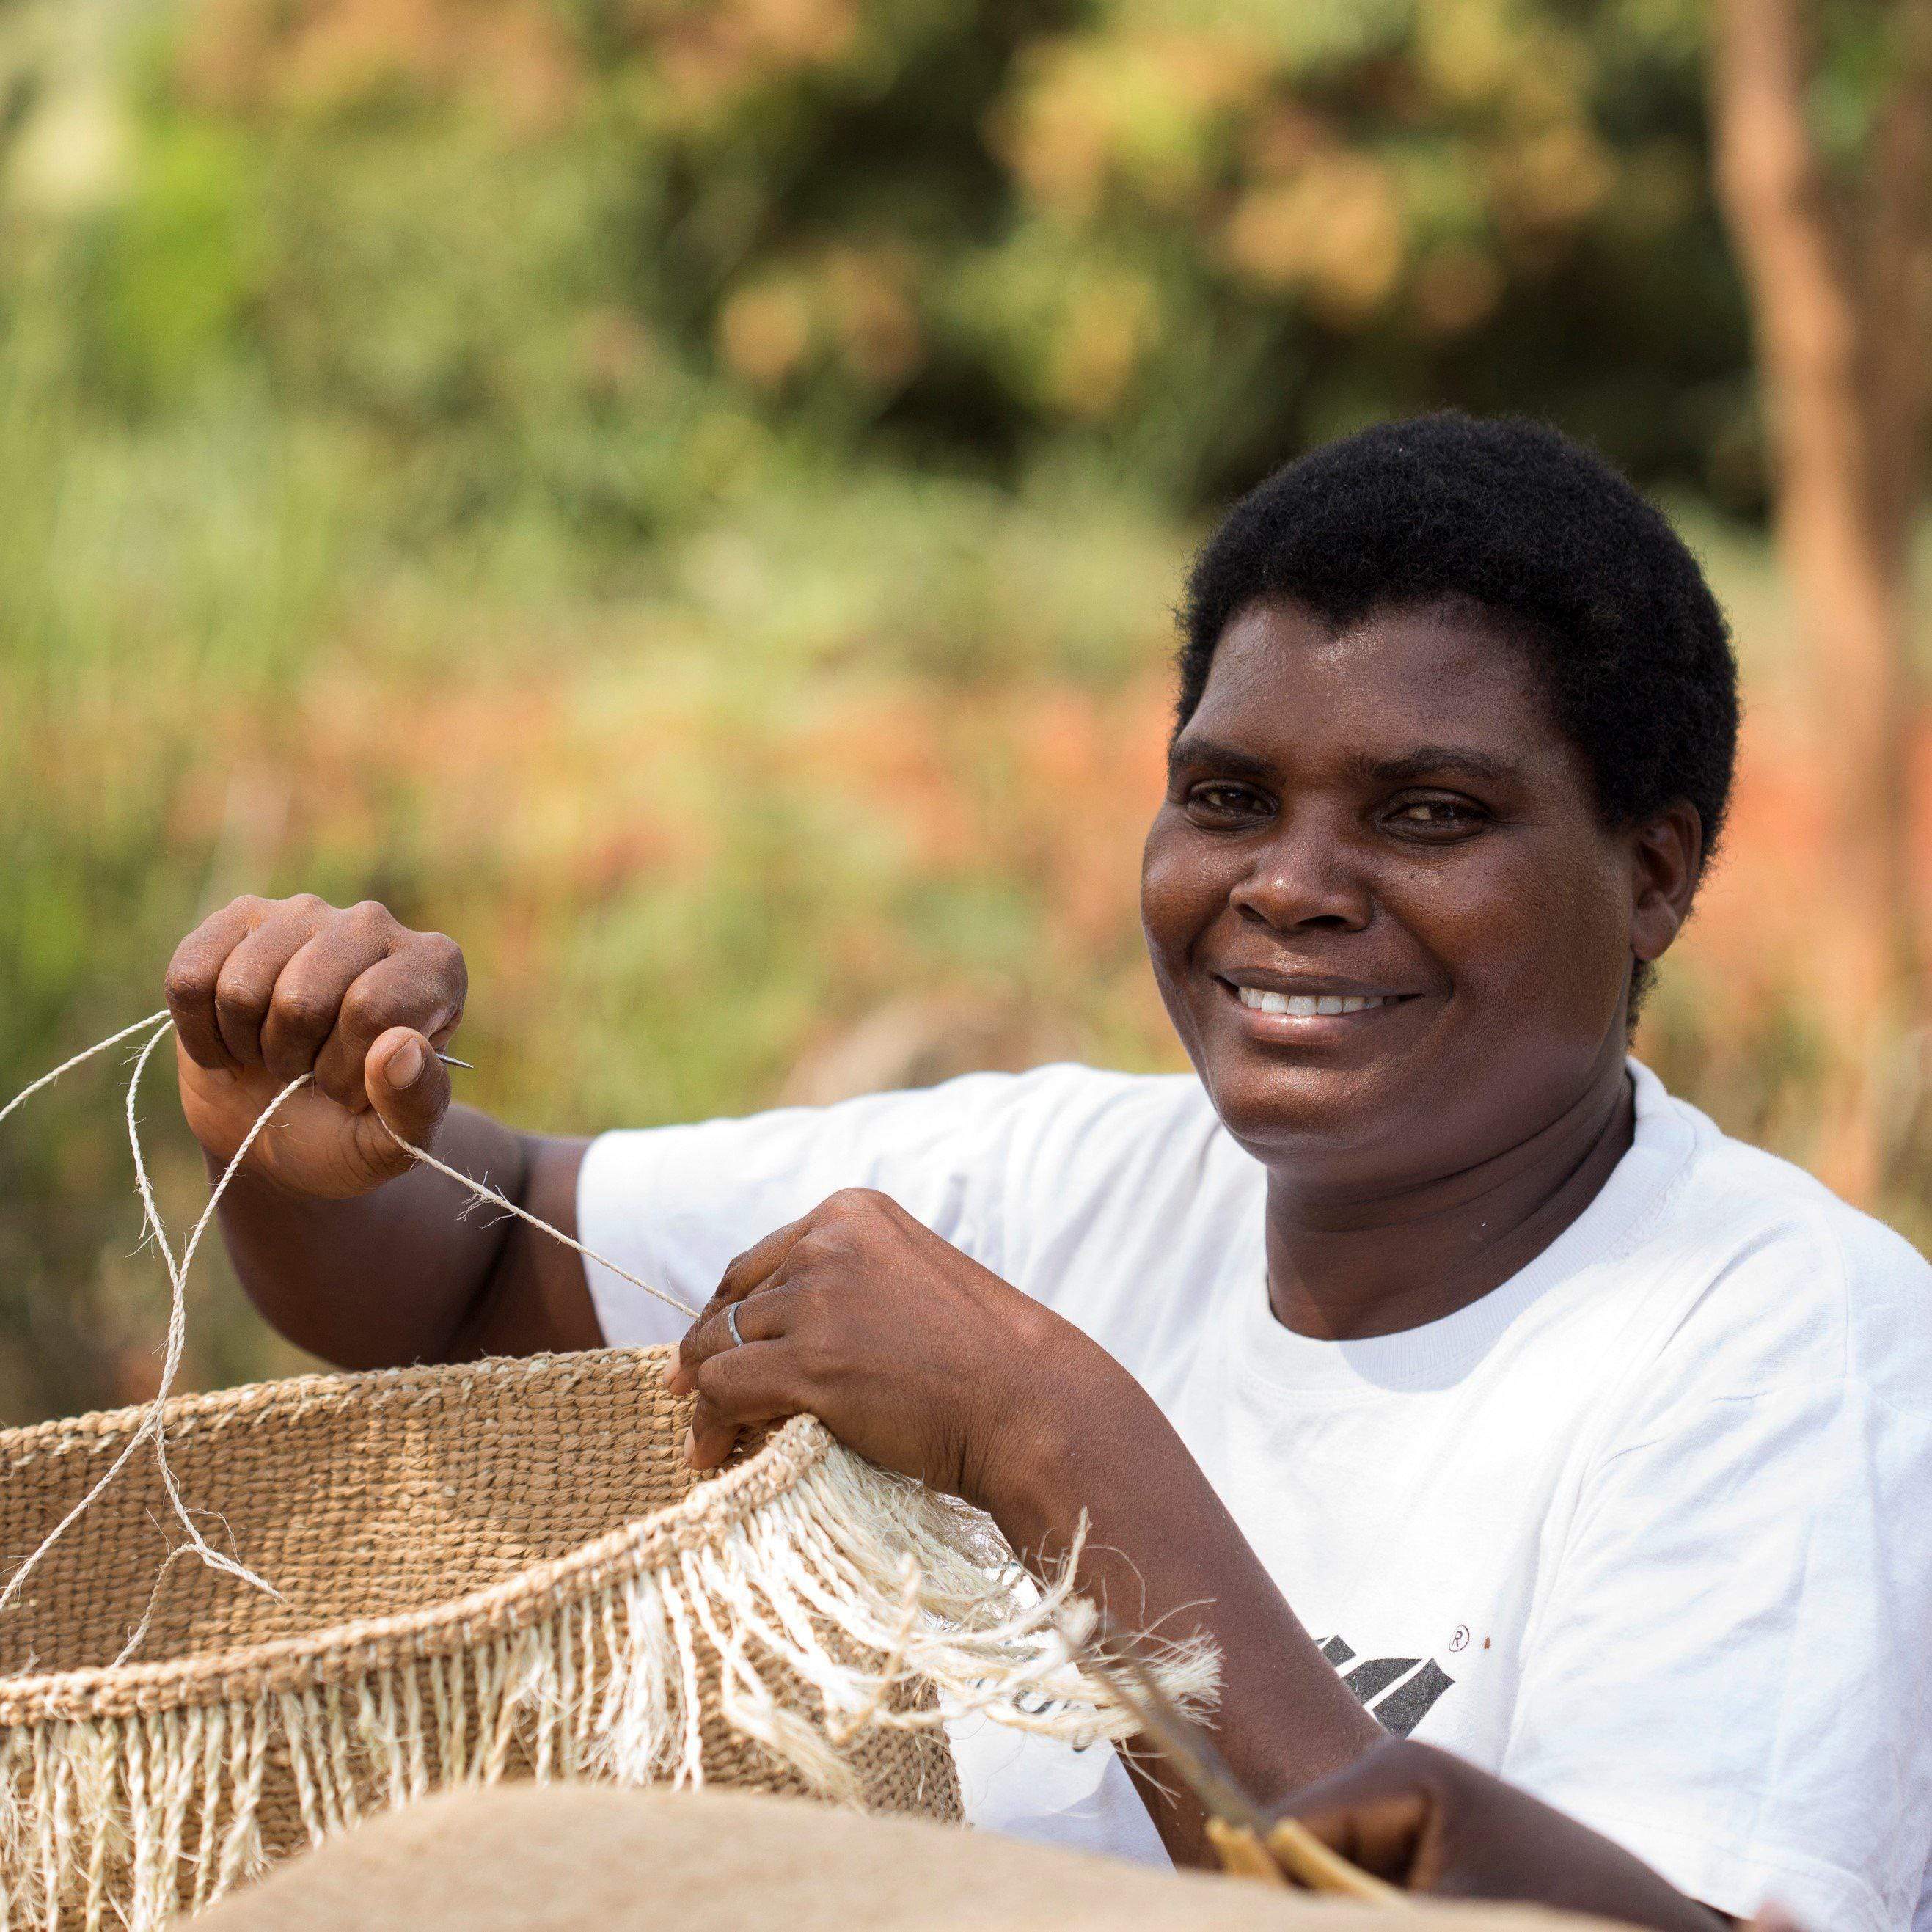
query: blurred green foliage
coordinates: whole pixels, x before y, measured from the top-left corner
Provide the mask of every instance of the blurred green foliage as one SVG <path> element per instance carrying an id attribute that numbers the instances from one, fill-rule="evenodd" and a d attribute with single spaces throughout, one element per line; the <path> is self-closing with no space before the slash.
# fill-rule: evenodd
<path id="1" fill-rule="evenodd" d="M 64 357 L 89 400 L 128 418 L 191 406 L 210 386 L 250 387 L 274 407 L 355 427 L 409 478 L 406 540 L 434 541 L 526 500 L 626 553 L 788 460 L 836 476 L 854 460 L 899 461 L 1013 481 L 1075 452 L 1183 510 L 1220 500 L 1306 442 L 1383 412 L 1449 400 L 1555 415 L 1638 472 L 1750 506 L 1760 485 L 1742 316 L 1706 184 L 1699 0 L 1331 0 L 1294 8 L 1234 0 L 206 0 L 144 16 L 114 179 L 52 251 Z"/>
<path id="2" fill-rule="evenodd" d="M 1697 0 L 0 0 L 0 1094 L 152 1006 L 172 945 L 205 910 L 241 890 L 375 897 L 464 940 L 473 969 L 466 1096 L 531 1124 L 580 1130 L 742 1108 L 857 1078 L 1070 1052 L 1135 1066 L 1176 1060 L 1138 952 L 1134 862 L 1160 758 L 1171 601 L 1211 507 L 1299 446 L 1374 416 L 1447 400 L 1552 415 L 1676 496 L 1742 620 L 1757 697 L 1774 706 L 1783 675 L 1781 600 L 1754 533 L 1763 483 L 1742 316 L 1706 185 Z M 140 1252 L 112 1070 L 95 1067 L 0 1132 L 0 1413 L 36 1415 L 140 1395 L 153 1374 L 161 1270 Z M 1813 1042 L 1755 919 L 1749 810 L 1740 812 L 1733 939 L 1666 975 L 1646 1046 L 1737 1126 L 1802 1156 Z M 284 1365 L 212 1256 L 191 1316 L 190 1380 L 220 1382 Z M 205 1185 L 159 1066 L 145 1107 L 165 1208 L 184 1226 Z M 881 1012 L 920 1053 L 867 1046 Z"/>

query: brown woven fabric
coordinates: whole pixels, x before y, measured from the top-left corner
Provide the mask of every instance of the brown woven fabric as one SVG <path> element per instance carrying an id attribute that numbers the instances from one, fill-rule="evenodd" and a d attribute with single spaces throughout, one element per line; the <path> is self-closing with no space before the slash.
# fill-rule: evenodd
<path id="1" fill-rule="evenodd" d="M 1597 1922 L 1515 1909 L 1432 1906 L 1400 1912 L 1272 1890 L 1245 1881 L 1165 1872 L 904 1820 L 869 1819 L 814 1806 L 734 1793 L 649 1794 L 564 1786 L 448 1796 L 370 1827 L 290 1864 L 198 1922 L 194 1932 L 1591 1932 Z"/>
<path id="2" fill-rule="evenodd" d="M 165 1430 L 169 1460 L 208 1539 L 274 1583 L 276 1598 L 186 1556 L 170 1562 L 159 1475 L 144 1452 L 44 1557 L 0 1627 L 0 1926 L 153 1925 L 358 1819 L 455 1783 L 532 1776 L 712 1784 L 763 1792 L 834 1791 L 877 1810 L 956 1819 L 958 1786 L 927 1682 L 888 1651 L 929 1612 L 904 1551 L 976 1559 L 935 1499 L 851 1459 L 808 1418 L 788 1424 L 722 1477 L 694 1484 L 681 1456 L 689 1406 L 664 1387 L 665 1350 L 621 1351 L 288 1382 L 172 1402 Z M 32 1550 L 86 1492 L 142 1419 L 131 1410 L 0 1433 L 0 1550 Z"/>

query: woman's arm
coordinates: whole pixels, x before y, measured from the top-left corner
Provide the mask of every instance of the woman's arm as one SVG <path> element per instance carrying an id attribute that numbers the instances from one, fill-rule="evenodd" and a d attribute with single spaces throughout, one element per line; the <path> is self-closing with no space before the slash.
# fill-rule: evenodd
<path id="1" fill-rule="evenodd" d="M 1350 1763 L 1385 1736 L 1316 1646 L 1164 1414 L 1126 1371 L 1078 1331 L 1063 1358 L 1064 1394 L 1001 1477 L 989 1510 L 1015 1550 L 1038 1574 L 1051 1574 L 1071 1548 L 1083 1513 L 1087 1531 L 1076 1585 L 1118 1627 L 1173 1640 L 1207 1638 L 1221 1657 L 1221 1690 L 1213 1722 L 1219 1748 L 1246 1789 L 1265 1805 Z M 1178 1864 L 1210 1862 L 1202 1814 L 1177 1779 L 1154 1763 L 1150 1778 L 1138 1768 L 1154 1746 L 1137 1740 L 1124 1759 L 1169 1853 Z"/>
<path id="2" fill-rule="evenodd" d="M 296 1343 L 344 1367 L 366 1367 L 594 1345 L 600 1337 L 581 1265 L 574 1255 L 509 1216 L 464 1214 L 473 1198 L 448 1178 L 416 1165 L 390 1131 L 492 1186 L 530 1212 L 574 1234 L 574 1186 L 584 1144 L 520 1134 L 467 1108 L 449 1112 L 450 1076 L 435 1055 L 460 1024 L 467 986 L 461 951 L 444 935 L 412 932 L 373 903 L 341 910 L 309 896 L 282 902 L 239 898 L 206 921 L 178 947 L 166 978 L 183 1108 L 214 1178 L 223 1172 L 263 1111 L 301 1074 L 314 1079 L 281 1103 L 222 1198 L 219 1223 L 242 1286 L 267 1320 Z"/>
<path id="3" fill-rule="evenodd" d="M 1083 1513 L 1088 1529 L 1076 1583 L 1118 1623 L 1175 1640 L 1207 1638 L 1222 1659 L 1217 1740 L 1234 1769 L 1264 1803 L 1350 1763 L 1383 1735 L 1321 1654 L 1164 1416 L 1130 1375 L 1080 1331 L 954 1249 L 883 1195 L 855 1190 L 836 1196 L 736 1260 L 684 1344 L 677 1384 L 700 1395 L 690 1453 L 700 1467 L 722 1462 L 743 1425 L 809 1411 L 856 1450 L 986 1508 L 1020 1555 L 1042 1574 L 1053 1574 L 1072 1548 Z M 1185 1862 L 1206 1857 L 1202 1817 L 1171 1776 L 1139 1786 L 1172 1855 Z M 734 1343 L 724 1314 L 735 1303 L 742 1344 Z"/>
<path id="4" fill-rule="evenodd" d="M 597 1347 L 603 1340 L 580 1260 L 571 1252 L 507 1214 L 478 1211 L 474 1197 L 439 1173 L 415 1166 L 370 1194 L 341 1201 L 295 1193 L 243 1168 L 224 1194 L 217 1217 L 236 1274 L 254 1306 L 280 1334 L 340 1368 L 361 1369 Z M 452 1108 L 433 1137 L 410 1136 L 457 1170 L 472 1175 L 565 1233 L 575 1235 L 575 1181 L 586 1143 L 519 1133 L 472 1109 Z M 211 1182 L 226 1163 L 207 1157 Z"/>

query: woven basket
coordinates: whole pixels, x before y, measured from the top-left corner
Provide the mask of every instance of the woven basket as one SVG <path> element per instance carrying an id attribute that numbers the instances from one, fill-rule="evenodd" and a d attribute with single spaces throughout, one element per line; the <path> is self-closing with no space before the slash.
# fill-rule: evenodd
<path id="1" fill-rule="evenodd" d="M 157 1465 L 141 1454 L 38 1564 L 0 1630 L 0 1926 L 155 1928 L 342 1826 L 452 1784 L 574 1777 L 831 1795 L 881 1810 L 956 1819 L 960 1801 L 935 1694 L 1058 1734 L 1106 1735 L 1125 1726 L 1098 1713 L 1031 1594 L 970 1513 L 850 1456 L 809 1418 L 789 1422 L 721 1476 L 695 1481 L 682 1459 L 688 1406 L 665 1388 L 666 1350 L 620 1351 L 286 1382 L 170 1402 L 166 1455 L 208 1539 L 273 1582 L 273 1598 L 170 1546 Z M 18 1559 L 70 1511 L 142 1420 L 130 1410 L 0 1433 L 0 1550 Z"/>

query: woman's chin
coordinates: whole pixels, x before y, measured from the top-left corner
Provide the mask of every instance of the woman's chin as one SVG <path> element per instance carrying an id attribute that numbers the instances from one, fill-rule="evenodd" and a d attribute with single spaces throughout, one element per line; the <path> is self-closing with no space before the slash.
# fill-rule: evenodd
<path id="1" fill-rule="evenodd" d="M 1304 1064 L 1256 1065 L 1250 1061 L 1245 1064 L 1209 1069 L 1206 1083 L 1217 1114 L 1233 1138 L 1246 1150 L 1269 1165 L 1282 1158 L 1308 1158 L 1359 1147 L 1378 1138 L 1377 1126 L 1388 1103 L 1383 1084 L 1363 1070 Z"/>

